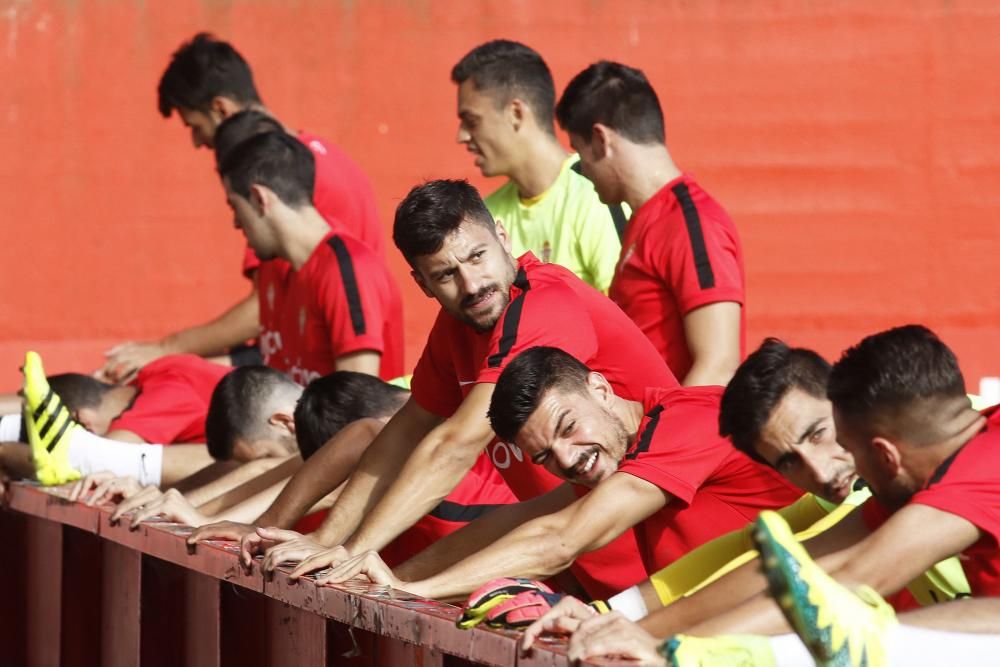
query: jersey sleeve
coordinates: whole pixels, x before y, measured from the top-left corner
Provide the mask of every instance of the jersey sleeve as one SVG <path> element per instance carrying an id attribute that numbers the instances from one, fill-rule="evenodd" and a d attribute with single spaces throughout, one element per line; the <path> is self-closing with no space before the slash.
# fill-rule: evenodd
<path id="1" fill-rule="evenodd" d="M 412 398 L 424 409 L 443 418 L 449 418 L 460 405 L 463 399 L 456 371 L 450 353 L 450 341 L 448 316 L 442 311 L 438 315 L 413 374 L 410 385 Z"/>
<path id="2" fill-rule="evenodd" d="M 330 347 L 335 358 L 351 353 L 366 350 L 383 353 L 385 345 L 383 338 L 383 324 L 390 315 L 387 311 L 386 299 L 380 289 L 380 275 L 384 270 L 370 252 L 359 251 L 359 244 L 348 245 L 341 236 L 332 236 L 327 241 L 336 259 L 327 270 L 320 274 L 317 296 L 317 306 L 322 312 L 329 329 Z"/>
<path id="3" fill-rule="evenodd" d="M 630 474 L 650 482 L 675 497 L 671 502 L 690 503 L 696 492 L 733 451 L 730 445 L 714 434 L 717 412 L 698 406 L 672 406 L 664 409 L 651 417 L 637 439 L 635 448 L 626 455 L 617 472 Z"/>
<path id="4" fill-rule="evenodd" d="M 476 378 L 477 383 L 495 383 L 506 365 L 524 350 L 538 346 L 547 346 L 559 348 L 586 364 L 598 351 L 598 340 L 589 313 L 577 295 L 569 287 L 559 284 L 548 284 L 538 289 L 526 289 L 514 297 L 494 329 L 490 343 L 489 351 Z"/>
<path id="5" fill-rule="evenodd" d="M 167 445 L 179 441 L 179 437 L 205 419 L 206 406 L 190 391 L 190 387 L 179 379 L 165 379 L 153 385 L 143 386 L 132 405 L 109 424 L 109 431 L 122 430 L 131 432 L 141 437 L 148 443 Z"/>
<path id="6" fill-rule="evenodd" d="M 649 230 L 649 250 L 652 254 L 651 265 L 660 269 L 660 278 L 670 285 L 682 313 L 686 314 L 699 307 L 714 303 L 730 301 L 742 304 L 746 301 L 739 243 L 734 227 L 728 219 L 719 219 L 726 214 L 707 205 L 705 211 L 699 211 L 688 195 L 685 199 L 679 196 L 684 217 L 682 223 L 668 233 L 655 228 Z"/>
<path id="7" fill-rule="evenodd" d="M 1000 545 L 1000 489 L 991 484 L 983 484 L 981 480 L 967 482 L 957 481 L 950 483 L 942 483 L 921 491 L 914 495 L 911 502 L 931 507 L 961 517 L 976 526 L 980 532 L 995 544 Z"/>

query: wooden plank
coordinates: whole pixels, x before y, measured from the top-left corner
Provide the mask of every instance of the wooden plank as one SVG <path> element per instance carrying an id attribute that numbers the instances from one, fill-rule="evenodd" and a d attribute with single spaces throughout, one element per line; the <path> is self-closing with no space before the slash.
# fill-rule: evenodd
<path id="1" fill-rule="evenodd" d="M 219 580 L 191 570 L 186 572 L 184 585 L 185 599 L 184 664 L 190 667 L 217 667 L 221 664 L 220 653 L 221 649 L 220 588 Z"/>
<path id="2" fill-rule="evenodd" d="M 60 664 L 61 599 L 62 593 L 61 579 L 63 552 L 62 547 L 63 525 L 37 517 L 28 517 L 26 529 L 26 545 L 25 574 L 27 597 L 25 608 L 26 638 L 26 662 L 29 667 L 46 667 Z"/>
<path id="3" fill-rule="evenodd" d="M 102 621 L 101 644 L 101 664 L 105 667 L 129 667 L 140 664 L 141 617 L 142 554 L 109 541 L 104 541 L 102 551 L 103 567 L 101 617 Z"/>

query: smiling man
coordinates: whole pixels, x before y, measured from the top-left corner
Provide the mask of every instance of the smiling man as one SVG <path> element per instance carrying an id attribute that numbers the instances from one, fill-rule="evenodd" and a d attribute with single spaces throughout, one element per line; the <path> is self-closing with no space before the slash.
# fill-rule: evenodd
<path id="1" fill-rule="evenodd" d="M 602 205 L 591 182 L 582 176 L 578 156 L 568 154 L 556 138 L 554 124 L 555 87 L 549 68 L 537 52 L 521 43 L 505 40 L 494 40 L 473 48 L 452 70 L 451 79 L 458 87 L 459 142 L 467 147 L 484 177 L 506 176 L 509 181 L 484 199 L 488 209 L 504 226 L 510 238 L 515 258 L 528 250 L 544 262 L 560 263 L 596 289 L 606 292 L 614 274 L 627 215 L 620 204 Z"/>

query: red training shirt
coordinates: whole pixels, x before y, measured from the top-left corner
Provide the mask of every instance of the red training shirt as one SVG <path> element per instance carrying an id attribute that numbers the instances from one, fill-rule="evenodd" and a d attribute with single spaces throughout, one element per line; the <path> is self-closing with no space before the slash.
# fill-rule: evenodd
<path id="1" fill-rule="evenodd" d="M 693 310 L 712 303 L 733 301 L 741 304 L 740 345 L 741 359 L 745 350 L 745 295 L 744 260 L 736 228 L 725 210 L 686 174 L 666 184 L 633 214 L 626 228 L 622 243 L 622 252 L 609 293 L 652 342 L 676 377 L 683 379 L 691 369 L 693 363 L 683 327 L 683 317 Z"/>
<path id="2" fill-rule="evenodd" d="M 129 384 L 137 388 L 138 393 L 129 407 L 109 424 L 109 431 L 121 430 L 133 432 L 149 443 L 166 445 L 176 443 L 205 443 L 205 421 L 212 393 L 218 383 L 232 368 L 220 365 L 190 354 L 164 356 L 144 366 Z"/>
<path id="3" fill-rule="evenodd" d="M 517 275 L 510 291 L 510 303 L 492 332 L 480 333 L 443 311 L 439 313 L 413 375 L 412 396 L 422 408 L 445 418 L 454 413 L 476 383 L 495 383 L 506 364 L 526 348 L 543 345 L 561 348 L 606 377 L 619 396 L 641 401 L 646 386 L 677 386 L 677 382 L 651 344 L 628 317 L 615 304 L 560 265 L 541 263 L 530 251 L 519 258 Z M 638 560 L 632 571 L 623 571 L 614 564 L 631 559 L 636 552 L 635 536 L 630 530 L 607 546 L 578 558 L 572 570 L 590 595 L 604 598 L 644 579 L 646 575 Z M 560 486 L 565 482 L 527 459 L 516 445 L 495 440 L 486 447 L 492 461 L 519 500 L 528 500 Z"/>
<path id="4" fill-rule="evenodd" d="M 347 232 L 373 250 L 380 259 L 385 259 L 384 237 L 376 206 L 374 192 L 369 180 L 356 162 L 334 144 L 301 130 L 296 137 L 311 150 L 315 159 L 315 171 L 313 205 L 326 220 L 338 220 Z M 243 264 L 243 273 L 247 277 L 261 265 L 251 247 L 247 246 Z"/>
<path id="5" fill-rule="evenodd" d="M 802 493 L 770 467 L 755 462 L 718 434 L 719 411 L 723 388 L 714 386 L 648 389 L 642 402 L 646 415 L 617 472 L 629 474 L 653 484 L 673 496 L 665 506 L 635 527 L 642 560 L 649 575 L 653 574 L 700 545 L 728 532 L 742 528 L 763 510 L 782 508 L 798 500 Z"/>
<path id="6" fill-rule="evenodd" d="M 285 261 L 266 261 L 261 267 L 258 283 L 261 328 L 260 345 L 265 364 L 283 372 L 302 385 L 334 371 L 336 358 L 353 352 L 371 350 L 381 353 L 380 377 L 387 380 L 403 375 L 402 301 L 395 282 L 385 265 L 371 250 L 349 235 L 331 232 L 317 246 L 304 265 L 297 272 Z"/>

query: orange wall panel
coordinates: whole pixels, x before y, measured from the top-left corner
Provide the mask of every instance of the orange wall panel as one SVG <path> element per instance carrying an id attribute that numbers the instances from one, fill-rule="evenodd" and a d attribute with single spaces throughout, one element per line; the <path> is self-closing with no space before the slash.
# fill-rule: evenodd
<path id="1" fill-rule="evenodd" d="M 456 126 L 450 68 L 472 45 L 499 36 L 522 40 L 540 50 L 552 67 L 560 90 L 573 74 L 600 57 L 618 59 L 644 69 L 661 95 L 672 152 L 734 215 L 745 245 L 748 266 L 750 343 L 774 334 L 832 355 L 874 330 L 900 323 L 924 321 L 957 349 L 973 389 L 982 375 L 1000 375 L 995 343 L 1000 325 L 1000 282 L 995 277 L 1000 211 L 1000 108 L 1000 7 L 990 2 L 864 2 L 587 0 L 488 2 L 261 0 L 250 2 L 0 0 L 0 312 L 0 387 L 14 388 L 24 348 L 39 349 L 53 371 L 96 367 L 103 349 L 121 339 L 154 337 L 215 315 L 249 289 L 239 270 L 242 243 L 224 203 L 208 151 L 194 151 L 179 121 L 159 118 L 154 87 L 173 49 L 203 28 L 232 41 L 253 65 L 264 100 L 283 121 L 332 139 L 353 155 L 373 179 L 387 235 L 394 207 L 412 185 L 425 178 L 465 176 L 488 191 L 500 184 L 480 177 L 454 138 Z M 405 290 L 408 363 L 414 363 L 435 310 L 412 285 L 403 260 L 394 252 L 390 264 Z"/>

